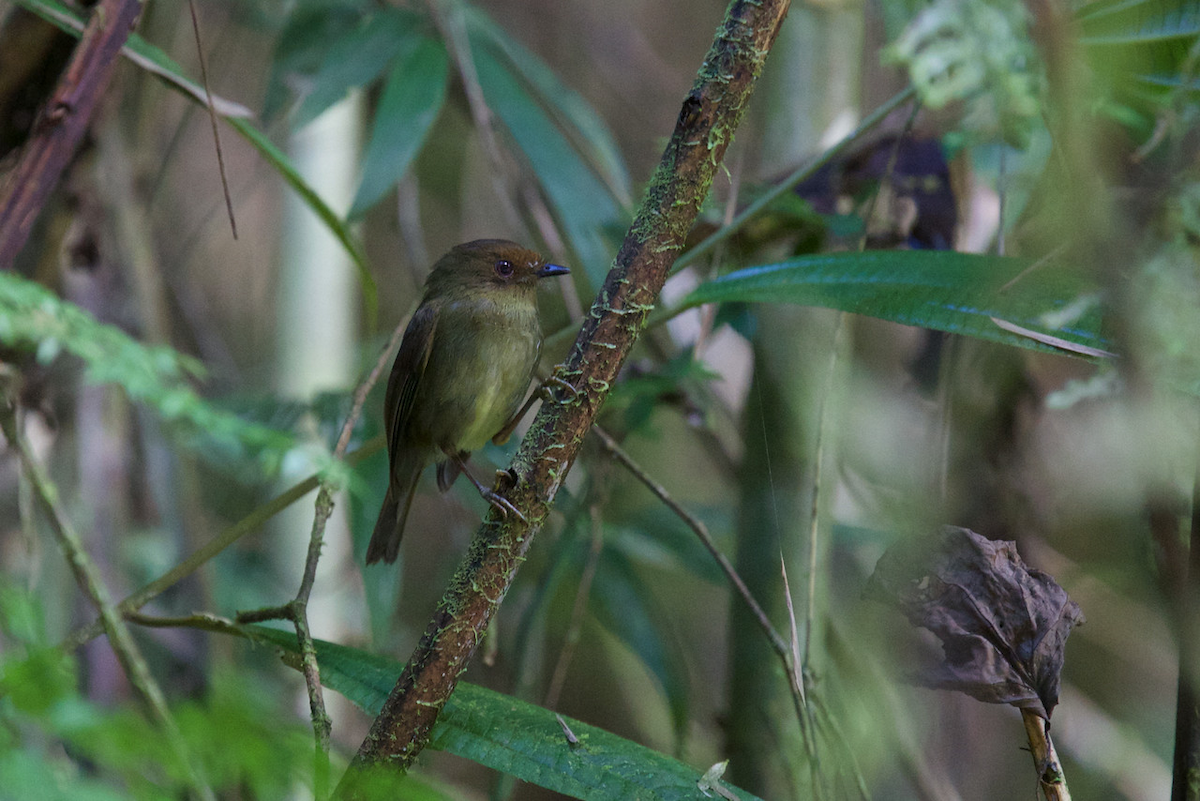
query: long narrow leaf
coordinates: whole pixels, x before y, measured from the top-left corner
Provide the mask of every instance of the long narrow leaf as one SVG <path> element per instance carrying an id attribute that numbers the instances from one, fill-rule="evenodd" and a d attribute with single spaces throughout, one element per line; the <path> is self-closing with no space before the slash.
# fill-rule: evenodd
<path id="1" fill-rule="evenodd" d="M 613 137 L 601 118 L 584 99 L 560 81 L 552 69 L 502 29 L 481 10 L 471 5 L 466 10 L 470 30 L 486 37 L 509 61 L 514 70 L 536 91 L 537 98 L 550 113 L 554 114 L 560 125 L 605 183 L 613 197 L 623 208 L 631 205 L 631 182 L 628 171 Z"/>
<path id="2" fill-rule="evenodd" d="M 413 12 L 397 8 L 385 7 L 363 18 L 359 25 L 332 43 L 319 70 L 313 78 L 311 90 L 302 102 L 292 123 L 301 128 L 343 97 L 350 89 L 363 86 L 374 81 L 405 48 L 414 46 L 419 40 L 421 18 Z"/>
<path id="3" fill-rule="evenodd" d="M 582 262 L 592 286 L 599 286 L 608 270 L 617 243 L 611 237 L 622 233 L 630 215 L 618 205 L 606 188 L 518 77 L 510 70 L 506 61 L 486 37 L 471 37 L 471 46 L 479 81 L 489 107 L 493 109 L 531 166 L 545 192 L 553 211 Z"/>
<path id="4" fill-rule="evenodd" d="M 1100 3 L 1085 7 L 1079 16 L 1082 33 L 1080 41 L 1085 45 L 1142 44 L 1184 38 L 1195 38 L 1200 32 L 1200 0 L 1124 0 L 1114 3 Z"/>
<path id="5" fill-rule="evenodd" d="M 448 56 L 443 42 L 423 38 L 407 55 L 397 59 L 387 79 L 376 113 L 362 171 L 363 176 L 349 215 L 355 217 L 370 208 L 404 175 L 441 110 L 445 99 L 448 74 Z"/>
<path id="6" fill-rule="evenodd" d="M 429 745 L 474 761 L 536 785 L 587 801 L 689 801 L 704 797 L 697 785 L 702 772 L 670 757 L 577 720 L 563 718 L 578 743 L 572 745 L 554 712 L 462 681 L 440 714 Z M 373 715 L 379 712 L 403 666 L 389 658 L 318 640 L 316 647 L 322 682 Z M 294 633 L 254 625 L 253 635 L 295 654 L 298 650 Z M 742 801 L 757 801 L 756 797 L 746 792 L 730 788 Z"/>
<path id="7" fill-rule="evenodd" d="M 1097 356 L 1113 347 L 1101 331 L 1099 294 L 1095 285 L 1056 264 L 1033 265 L 1027 260 L 938 251 L 870 251 L 809 256 L 737 271 L 699 286 L 680 305 L 685 308 L 713 302 L 774 302 L 825 307 L 1041 351 Z M 1064 348 L 1052 347 L 1044 342 L 1045 336 L 1063 340 Z M 1014 326 L 1037 334 L 1042 340 L 1013 331 Z"/>

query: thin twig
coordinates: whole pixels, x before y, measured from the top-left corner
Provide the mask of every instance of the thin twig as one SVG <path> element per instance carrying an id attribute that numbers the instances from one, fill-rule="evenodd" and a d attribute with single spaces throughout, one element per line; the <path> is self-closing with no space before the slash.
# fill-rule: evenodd
<path id="1" fill-rule="evenodd" d="M 188 0 L 189 8 L 195 40 L 205 98 L 205 104 L 209 114 L 218 164 L 218 168 L 233 239 L 238 240 L 237 227 L 223 157 L 223 153 L 219 137 L 218 118 L 208 80 L 206 60 L 202 44 L 197 14 L 195 8 L 194 0 Z"/>
<path id="2" fill-rule="evenodd" d="M 243 637 L 248 636 L 244 628 L 233 621 L 210 613 L 199 613 L 183 616 L 174 616 L 170 617 L 150 615 L 138 612 L 124 613 L 124 618 L 128 621 L 144 627 L 153 628 L 188 628 L 208 631 L 215 633 L 230 634 Z"/>
<path id="3" fill-rule="evenodd" d="M 310 711 L 316 743 L 316 795 L 319 800 L 328 796 L 330 735 L 332 724 L 325 707 L 315 646 L 308 624 L 307 607 L 315 581 L 326 525 L 334 507 L 334 488 L 332 480 L 321 478 L 315 505 L 315 512 L 301 584 L 295 598 L 283 606 L 241 613 L 237 618 L 238 623 L 257 622 L 272 619 L 287 619 L 295 626 L 301 654 L 301 667 L 309 697 Z M 407 321 L 402 321 L 394 330 L 372 369 L 357 387 L 351 409 L 344 422 L 332 456 L 339 461 L 344 455 L 368 395 L 382 373 L 405 331 Z"/>
<path id="4" fill-rule="evenodd" d="M 1046 721 L 1031 711 L 1022 708 L 1022 719 L 1029 742 L 1037 776 L 1038 784 L 1047 801 L 1070 801 L 1071 798 L 1062 767 L 1049 734 Z"/>
<path id="5" fill-rule="evenodd" d="M 704 524 L 676 501 L 666 490 L 620 447 L 616 440 L 599 426 L 593 426 L 591 430 L 611 456 L 628 471 L 690 528 L 716 562 L 758 623 L 776 653 L 780 655 L 786 665 L 790 660 L 790 650 L 788 644 L 776 630 L 763 609 L 752 596 L 748 588 L 732 564 L 719 549 Z"/>
<path id="6" fill-rule="evenodd" d="M 313 475 L 300 482 L 250 513 L 201 546 L 186 559 L 161 576 L 125 598 L 116 608 L 123 615 L 128 616 L 197 570 L 241 538 L 260 529 L 268 520 L 318 487 L 320 476 Z M 73 650 L 104 632 L 103 621 L 97 620 L 71 633 L 59 646 L 64 651 Z M 379 435 L 345 458 L 346 463 L 351 466 L 383 448 L 383 438 Z"/>
<path id="7" fill-rule="evenodd" d="M 129 681 L 166 737 L 172 751 L 186 771 L 192 790 L 205 801 L 216 797 L 201 777 L 176 722 L 169 709 L 161 689 L 151 673 L 125 622 L 114 605 L 98 571 L 85 549 L 72 523 L 60 506 L 57 489 L 31 452 L 17 419 L 17 409 L 13 373 L 3 375 L 3 397 L 0 401 L 0 426 L 9 446 L 16 452 L 44 515 L 74 575 L 77 584 L 99 612 L 111 646 Z"/>

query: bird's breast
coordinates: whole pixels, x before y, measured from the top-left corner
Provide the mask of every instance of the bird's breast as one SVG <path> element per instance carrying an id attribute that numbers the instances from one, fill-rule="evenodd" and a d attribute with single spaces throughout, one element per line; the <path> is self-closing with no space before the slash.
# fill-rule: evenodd
<path id="1" fill-rule="evenodd" d="M 431 440 L 441 448 L 473 452 L 486 444 L 504 425 L 515 412 L 523 399 L 536 365 L 541 338 L 536 306 L 520 304 L 502 306 L 489 302 L 460 301 L 447 304 L 441 311 L 432 351 L 422 384 L 432 390 L 421 404 L 428 413 L 423 416 L 430 428 Z"/>

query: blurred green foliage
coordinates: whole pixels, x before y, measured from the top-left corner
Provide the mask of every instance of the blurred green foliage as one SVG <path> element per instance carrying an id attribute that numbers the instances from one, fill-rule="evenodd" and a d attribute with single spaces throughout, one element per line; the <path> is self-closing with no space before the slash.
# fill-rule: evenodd
<path id="1" fill-rule="evenodd" d="M 0 628 L 9 646 L 0 662 L 0 796 L 17 799 L 159 799 L 176 796 L 189 786 L 187 766 L 181 765 L 162 732 L 130 704 L 109 710 L 81 696 L 76 659 L 46 641 L 38 600 L 5 580 L 0 582 Z M 257 685 L 257 676 L 230 671 L 213 672 L 203 699 L 178 701 L 172 709 L 188 747 L 207 782 L 217 790 L 245 792 L 258 799 L 283 799 L 307 782 L 312 762 L 311 737 L 302 723 L 281 714 L 275 693 Z"/>
<path id="2" fill-rule="evenodd" d="M 254 464 L 260 478 L 275 475 L 288 457 L 308 459 L 311 470 L 332 468 L 329 455 L 314 451 L 301 452 L 291 434 L 244 420 L 201 398 L 189 383 L 204 376 L 204 368 L 199 362 L 167 347 L 146 345 L 111 325 L 102 324 L 78 306 L 62 300 L 41 285 L 7 272 L 0 276 L 0 343 L 12 349 L 31 351 L 39 364 L 48 365 L 64 353 L 77 358 L 83 365 L 85 379 L 91 383 L 119 385 L 131 399 L 144 404 L 177 429 L 188 444 L 220 465 Z"/>

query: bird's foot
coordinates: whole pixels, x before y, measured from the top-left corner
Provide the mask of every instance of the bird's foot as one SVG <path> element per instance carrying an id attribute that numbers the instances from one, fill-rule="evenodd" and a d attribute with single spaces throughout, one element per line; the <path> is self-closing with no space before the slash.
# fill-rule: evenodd
<path id="1" fill-rule="evenodd" d="M 501 513 L 502 517 L 506 518 L 510 512 L 523 522 L 528 523 L 527 518 L 506 498 L 497 492 L 486 488 L 482 488 L 479 493 L 490 505 Z"/>
<path id="2" fill-rule="evenodd" d="M 564 403 L 574 399 L 578 394 L 578 390 L 558 373 L 563 369 L 560 364 L 553 374 L 543 381 L 538 391 L 540 398 L 545 402 L 551 402 Z M 555 394 L 555 389 L 563 391 L 567 394 L 565 398 Z"/>

